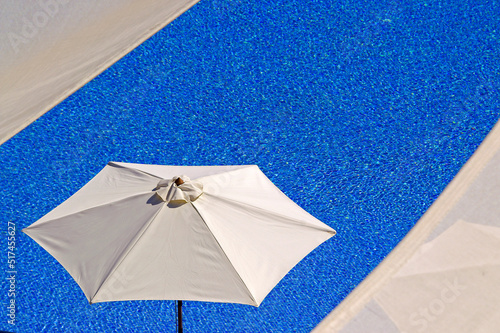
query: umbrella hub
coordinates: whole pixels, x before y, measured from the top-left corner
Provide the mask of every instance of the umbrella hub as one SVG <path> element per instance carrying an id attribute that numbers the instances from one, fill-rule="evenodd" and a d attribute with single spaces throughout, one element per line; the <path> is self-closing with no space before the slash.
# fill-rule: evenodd
<path id="1" fill-rule="evenodd" d="M 195 201 L 203 192 L 203 183 L 196 181 L 191 181 L 190 178 L 184 175 L 175 176 L 171 179 L 164 179 L 160 180 L 154 190 L 159 197 L 167 204 L 171 202 L 181 203 L 185 203 Z"/>

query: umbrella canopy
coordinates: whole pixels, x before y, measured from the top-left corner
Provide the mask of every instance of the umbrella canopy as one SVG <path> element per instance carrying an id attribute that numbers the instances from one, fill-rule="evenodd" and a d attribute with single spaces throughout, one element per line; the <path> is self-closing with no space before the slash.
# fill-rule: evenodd
<path id="1" fill-rule="evenodd" d="M 255 165 L 243 166 L 160 166 L 110 162 L 96 177 L 62 204 L 23 231 L 55 257 L 73 277 L 91 303 L 109 301 L 132 300 L 188 300 L 241 303 L 257 306 L 287 272 L 312 250 L 333 235 L 335 231 L 306 212 L 280 191 Z"/>

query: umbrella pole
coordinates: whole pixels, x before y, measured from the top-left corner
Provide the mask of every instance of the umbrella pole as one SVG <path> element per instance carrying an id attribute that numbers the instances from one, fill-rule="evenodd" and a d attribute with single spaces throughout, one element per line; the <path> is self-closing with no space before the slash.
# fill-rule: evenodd
<path id="1" fill-rule="evenodd" d="M 177 320 L 178 328 L 178 333 L 183 333 L 182 320 L 182 302 L 183 301 L 179 300 L 177 302 L 177 312 L 178 316 Z"/>

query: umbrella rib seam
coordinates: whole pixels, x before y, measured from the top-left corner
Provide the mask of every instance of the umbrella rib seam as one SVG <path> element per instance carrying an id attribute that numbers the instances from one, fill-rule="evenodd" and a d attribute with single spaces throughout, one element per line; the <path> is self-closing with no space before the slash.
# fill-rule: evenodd
<path id="1" fill-rule="evenodd" d="M 204 176 L 198 177 L 198 178 L 192 180 L 197 180 L 197 181 L 204 178 L 208 178 L 222 174 L 229 175 L 236 172 L 239 172 L 246 169 L 254 167 L 259 167 L 256 165 L 234 165 L 236 166 L 240 166 L 241 168 L 231 170 L 227 171 L 221 171 L 220 173 L 212 174 Z"/>
<path id="2" fill-rule="evenodd" d="M 162 205 L 162 206 L 150 220 L 144 228 L 142 229 L 140 234 L 136 239 L 123 253 L 117 262 L 117 263 L 103 281 L 90 300 L 92 303 L 92 299 L 94 299 L 101 289 L 106 283 L 108 280 L 114 273 L 119 267 L 128 255 L 139 241 L 156 218 L 161 211 L 162 211 L 165 206 L 166 205 Z"/>
<path id="3" fill-rule="evenodd" d="M 146 175 L 151 176 L 158 179 L 162 179 L 162 177 L 155 175 L 151 173 L 146 172 L 136 168 L 123 166 L 115 163 L 121 163 L 119 162 L 109 162 L 108 165 L 115 167 L 127 169 L 133 170 Z"/>
<path id="4" fill-rule="evenodd" d="M 23 229 L 35 229 L 38 227 L 54 221 L 59 220 L 63 218 L 66 218 L 73 215 L 85 212 L 98 208 L 108 205 L 114 204 L 124 200 L 133 198 L 141 196 L 147 194 L 151 193 L 149 190 L 148 192 L 144 192 L 124 197 L 119 199 L 94 206 L 81 210 L 74 212 L 55 218 L 41 222 L 35 225 L 32 225 L 28 227 Z"/>
<path id="5" fill-rule="evenodd" d="M 200 218 L 208 229 L 214 238 L 217 243 L 217 244 L 224 255 L 230 264 L 234 271 L 245 287 L 252 301 L 258 306 L 258 304 L 246 283 L 239 273 L 235 268 L 233 263 L 228 256 L 221 245 L 219 241 L 206 222 L 204 218 L 197 208 L 196 207 L 193 202 L 190 202 L 191 205 L 200 217 Z"/>
<path id="6" fill-rule="evenodd" d="M 148 175 L 159 179 L 163 179 L 163 177 L 147 172 L 131 166 L 129 167 L 120 165 L 117 163 L 125 163 L 123 162 L 110 162 L 107 164 L 116 167 L 130 169 L 137 171 L 146 175 Z M 228 171 L 223 170 L 217 173 L 208 175 L 209 176 L 202 176 L 195 179 L 192 179 L 192 181 L 198 180 L 198 179 L 207 177 L 219 175 L 220 174 L 233 172 L 252 167 L 257 166 L 255 165 L 233 165 L 236 167 L 242 167 L 237 169 Z M 207 166 L 210 167 L 218 167 L 217 165 L 213 165 L 211 166 Z"/>
<path id="7" fill-rule="evenodd" d="M 323 229 L 318 226 L 308 224 L 304 224 L 304 221 L 300 220 L 281 214 L 275 212 L 260 208 L 259 207 L 238 201 L 226 198 L 221 196 L 217 196 L 209 193 L 204 193 L 204 194 L 222 201 L 230 202 L 235 204 L 251 208 L 264 213 L 272 215 L 292 221 L 296 224 L 298 224 L 302 226 L 307 227 L 321 231 L 329 232 L 331 233 L 333 229 L 333 235 L 337 234 L 335 230 L 328 226 L 332 230 L 327 230 Z M 319 220 L 315 218 L 318 222 Z"/>

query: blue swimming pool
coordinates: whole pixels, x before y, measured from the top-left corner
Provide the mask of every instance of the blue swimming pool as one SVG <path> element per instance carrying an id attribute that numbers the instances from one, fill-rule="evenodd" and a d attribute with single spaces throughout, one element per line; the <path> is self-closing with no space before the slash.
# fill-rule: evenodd
<path id="1" fill-rule="evenodd" d="M 0 330 L 16 332 L 175 332 L 174 301 L 141 301 L 88 304 L 81 290 L 65 270 L 35 242 L 20 232 L 78 190 L 110 161 L 157 164 L 203 165 L 256 164 L 285 193 L 306 210 L 339 232 L 312 252 L 283 279 L 258 308 L 244 305 L 191 302 L 184 303 L 184 324 L 186 332 L 309 332 L 375 267 L 408 232 L 472 154 L 500 116 L 500 19 L 490 1 L 361 1 L 293 0 L 268 3 L 244 1 L 210 0 L 198 4 L 16 136 L 0 146 L 0 216 L 4 238 L 1 292 L 3 303 Z M 18 231 L 15 240 L 15 285 L 9 282 L 8 223 Z M 8 323 L 10 286 L 14 286 L 16 305 L 15 326 Z"/>

